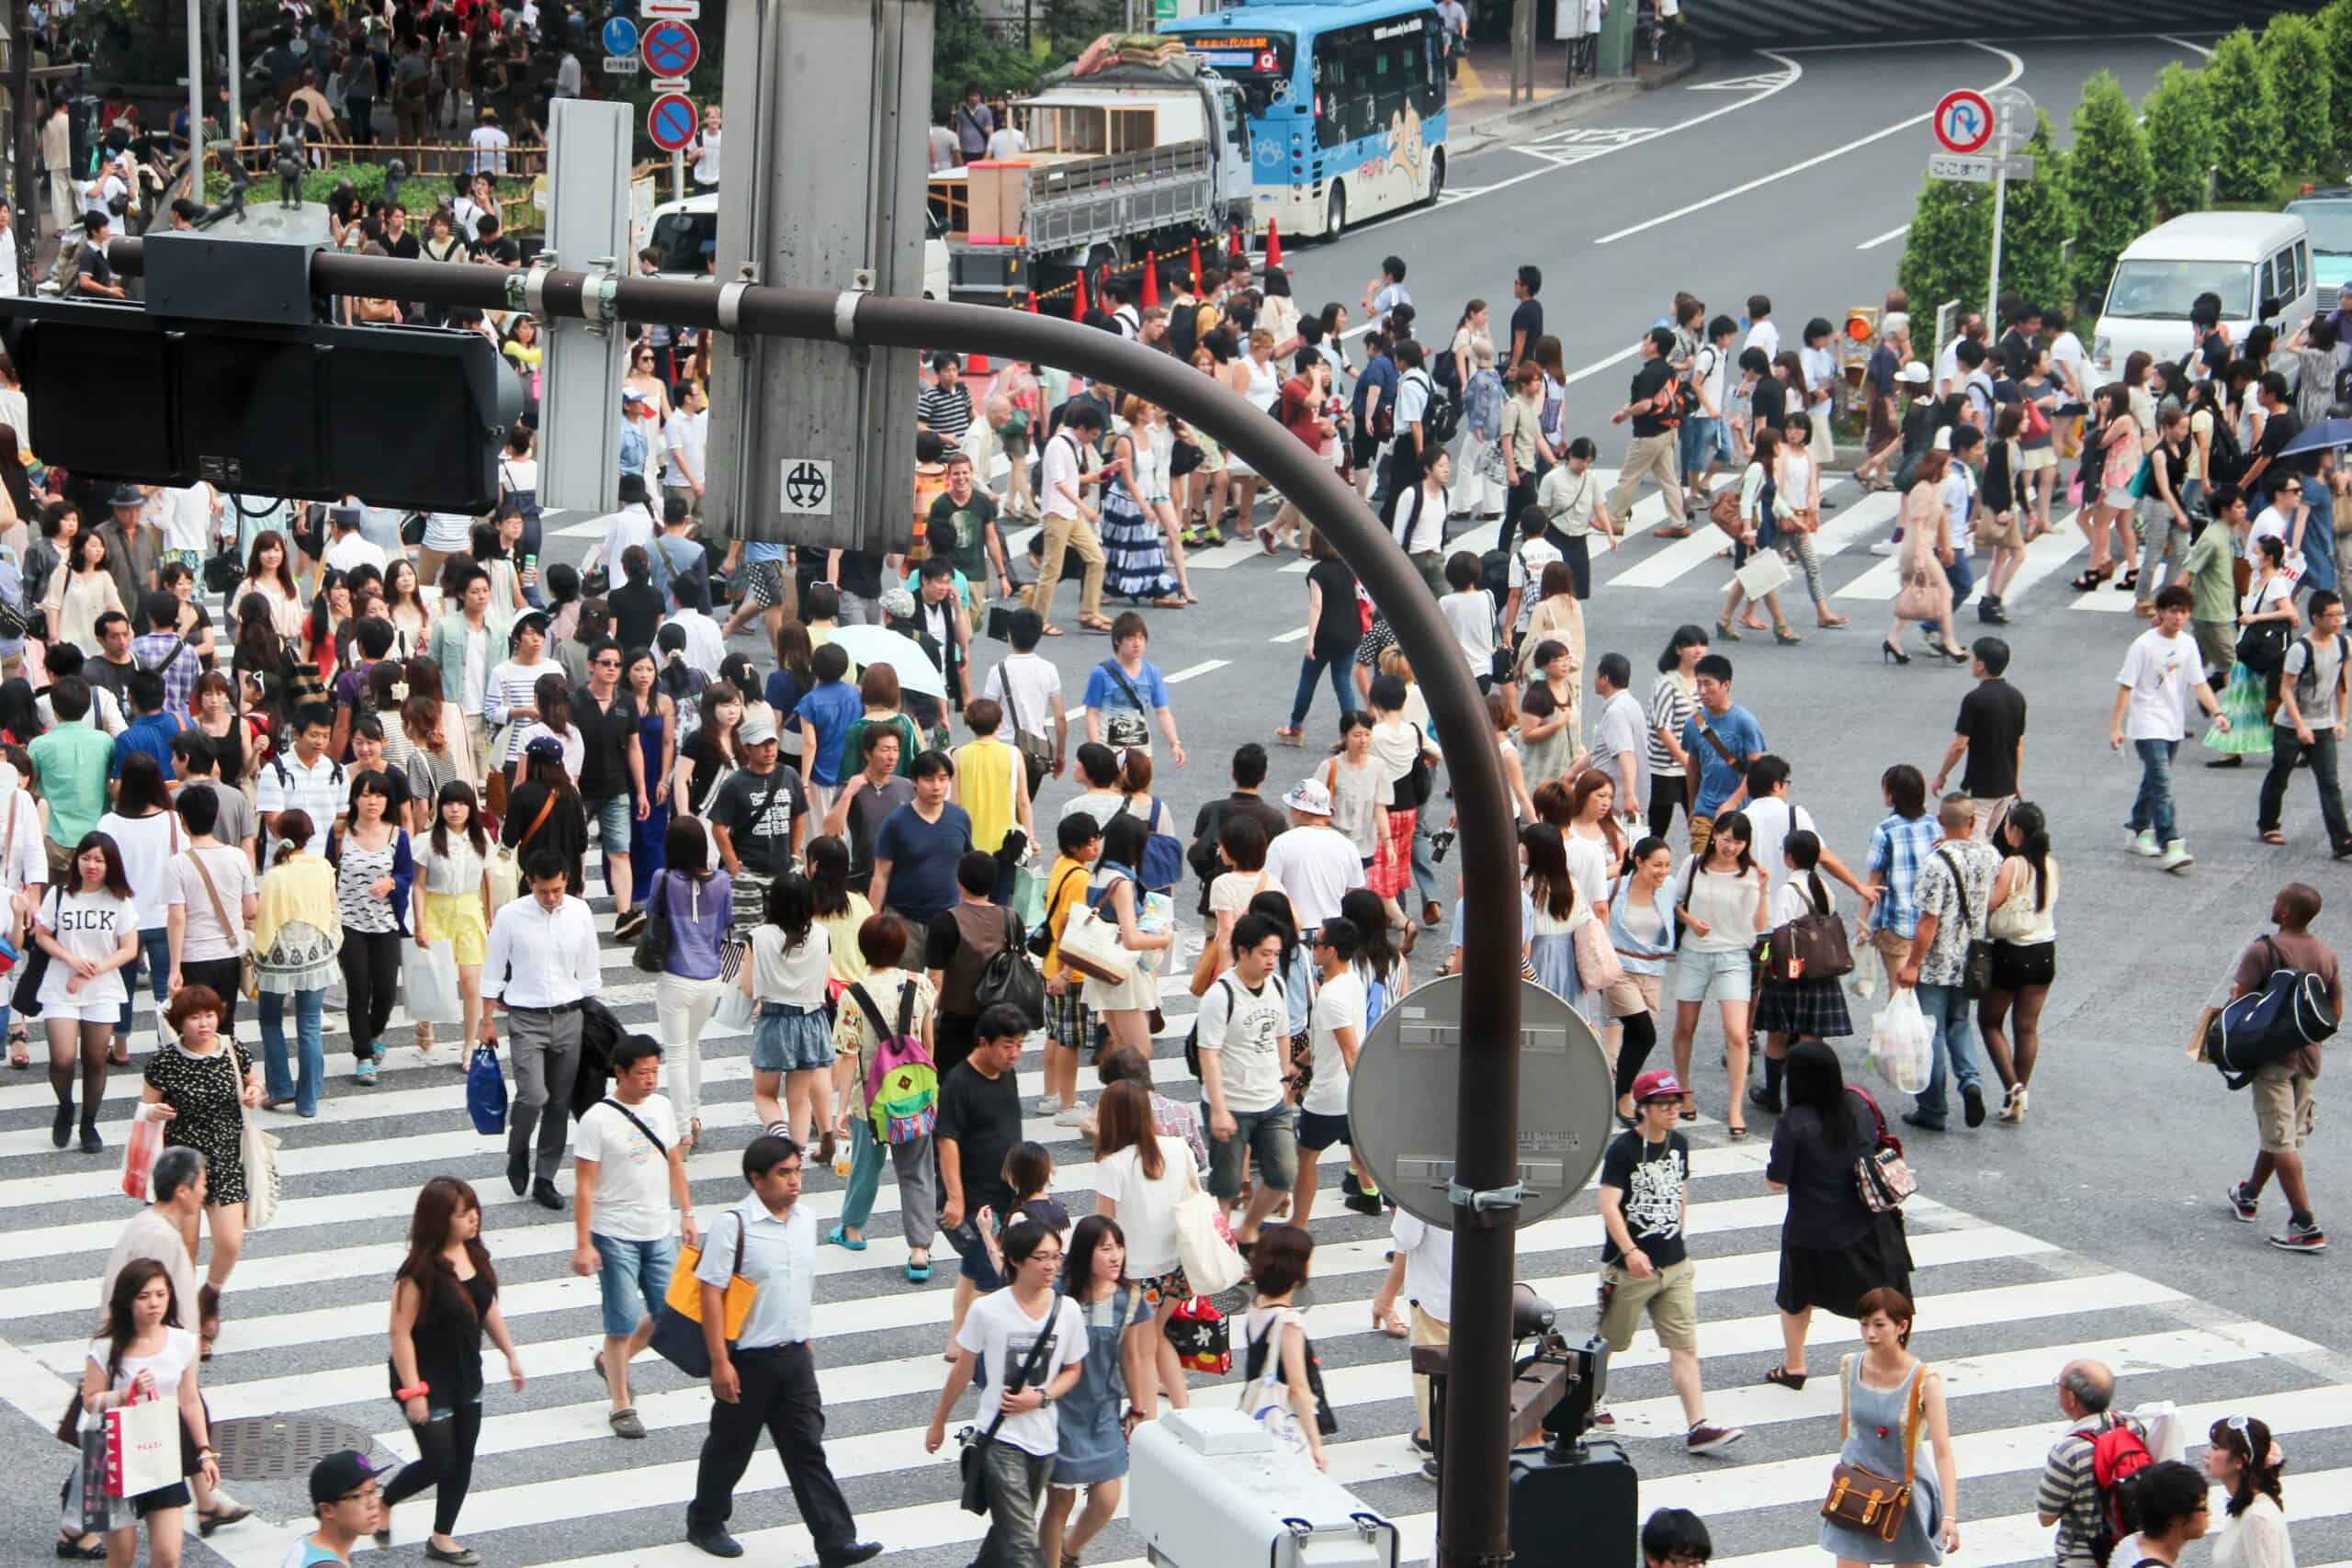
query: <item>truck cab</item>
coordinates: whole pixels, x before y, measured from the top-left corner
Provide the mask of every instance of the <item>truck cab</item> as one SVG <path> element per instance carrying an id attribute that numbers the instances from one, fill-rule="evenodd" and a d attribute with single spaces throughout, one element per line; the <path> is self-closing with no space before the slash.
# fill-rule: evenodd
<path id="1" fill-rule="evenodd" d="M 634 238 L 635 250 L 651 249 L 658 253 L 657 275 L 664 278 L 712 279 L 717 241 L 718 197 L 715 192 L 667 202 L 655 208 L 650 227 Z M 947 297 L 948 263 L 944 231 L 935 218 L 927 216 L 923 257 L 922 298 L 944 300 Z"/>

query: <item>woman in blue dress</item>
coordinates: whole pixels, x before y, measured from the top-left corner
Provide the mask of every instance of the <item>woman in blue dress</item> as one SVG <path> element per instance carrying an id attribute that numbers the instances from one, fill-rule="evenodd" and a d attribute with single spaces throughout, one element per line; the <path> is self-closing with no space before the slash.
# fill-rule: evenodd
<path id="1" fill-rule="evenodd" d="M 1063 1290 L 1080 1308 L 1088 1336 L 1087 1354 L 1078 1383 L 1056 1401 L 1058 1410 L 1058 1446 L 1046 1502 L 1038 1528 L 1041 1562 L 1057 1565 L 1076 1563 L 1086 1545 L 1115 1517 L 1128 1467 L 1127 1438 L 1136 1422 L 1157 1412 L 1153 1341 L 1144 1331 L 1152 1315 L 1140 1290 L 1126 1280 L 1125 1237 L 1115 1219 L 1091 1214 L 1079 1220 L 1067 1243 Z M 1071 1519 L 1080 1485 L 1087 1487 L 1085 1506 Z M 1122 1412 L 1123 1395 L 1133 1409 Z"/>
<path id="2" fill-rule="evenodd" d="M 1825 1517 L 1820 1545 L 1845 1568 L 1865 1564 L 1934 1565 L 1962 1546 L 1957 1521 L 1957 1463 L 1951 1439 L 1945 1389 L 1940 1375 L 1908 1350 L 1915 1308 L 1907 1294 L 1887 1286 L 1867 1292 L 1857 1303 L 1863 1353 L 1841 1359 L 1841 1463 L 1910 1483 L 1907 1514 L 1893 1539 Z M 1916 1463 L 1922 1441 L 1930 1449 L 1929 1464 Z"/>
<path id="3" fill-rule="evenodd" d="M 1147 491 L 1140 480 L 1154 460 L 1148 444 L 1132 429 L 1115 438 L 1106 477 L 1101 490 L 1099 531 L 1106 562 L 1103 590 L 1107 596 L 1150 602 L 1159 608 L 1182 608 L 1186 604 L 1174 573 L 1168 567 L 1160 528 L 1138 499 Z M 1121 411 L 1131 428 L 1138 424 L 1143 412 L 1142 400 L 1129 396 Z"/>
<path id="4" fill-rule="evenodd" d="M 646 908 L 654 878 L 663 867 L 666 834 L 672 818 L 671 791 L 678 742 L 675 705 L 659 682 L 659 663 L 650 649 L 638 649 L 628 654 L 625 678 L 639 716 L 638 737 L 650 798 L 650 811 L 631 822 L 630 851 L 633 887 L 632 908 Z"/>

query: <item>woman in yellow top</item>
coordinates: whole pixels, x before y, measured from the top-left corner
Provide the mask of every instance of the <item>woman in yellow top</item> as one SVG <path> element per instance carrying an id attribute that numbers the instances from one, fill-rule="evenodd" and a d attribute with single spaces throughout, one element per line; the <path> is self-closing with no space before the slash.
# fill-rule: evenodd
<path id="1" fill-rule="evenodd" d="M 272 826 L 277 840 L 271 864 L 260 880 L 258 910 L 253 931 L 253 950 L 257 955 L 259 1007 L 267 1090 L 263 1108 L 277 1111 L 291 1103 L 300 1116 L 315 1117 L 320 1086 L 323 1081 L 322 1014 L 326 988 L 341 977 L 337 958 L 343 937 L 334 866 L 305 848 L 314 830 L 309 815 L 298 809 L 278 813 Z M 282 1021 L 288 998 L 294 1003 L 299 1045 L 299 1076 L 289 1070 Z"/>
<path id="2" fill-rule="evenodd" d="M 963 716 L 975 739 L 955 750 L 951 799 L 969 815 L 973 848 L 997 854 L 1009 831 L 1017 825 L 1034 844 L 1035 833 L 1025 766 L 1018 750 L 997 736 L 1004 716 L 1001 705 L 994 699 L 978 698 L 967 705 Z M 1001 903 L 1009 898 L 1014 875 L 1014 863 L 1001 862 L 996 897 Z"/>
<path id="3" fill-rule="evenodd" d="M 830 834 L 808 840 L 803 848 L 805 869 L 815 895 L 815 922 L 825 929 L 831 943 L 829 1000 L 837 1004 L 846 986 L 865 979 L 869 969 L 858 945 L 858 932 L 874 909 L 865 895 L 848 887 L 851 856 L 847 841 Z"/>

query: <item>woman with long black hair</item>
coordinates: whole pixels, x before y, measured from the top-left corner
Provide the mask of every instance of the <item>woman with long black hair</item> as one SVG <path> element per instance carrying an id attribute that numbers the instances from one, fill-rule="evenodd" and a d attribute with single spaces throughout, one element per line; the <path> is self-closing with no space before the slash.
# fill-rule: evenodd
<path id="1" fill-rule="evenodd" d="M 1859 1089 L 1849 1090 L 1836 1050 L 1822 1041 L 1806 1041 L 1791 1046 L 1786 1061 L 1787 1109 L 1775 1123 L 1766 1174 L 1768 1185 L 1790 1197 L 1783 1224 L 1776 1298 L 1784 1340 L 1784 1359 L 1764 1379 L 1792 1390 L 1801 1389 L 1808 1377 L 1805 1339 L 1815 1308 L 1859 1321 L 1862 1298 L 1882 1286 L 1908 1293 L 1912 1264 L 1899 1209 L 1876 1214 L 1861 1201 L 1855 1162 L 1874 1144 L 1881 1123 L 1875 1106 Z"/>
<path id="2" fill-rule="evenodd" d="M 390 1546 L 390 1509 L 430 1486 L 435 1488 L 435 1524 L 425 1550 L 430 1561 L 471 1568 L 481 1560 L 451 1535 L 469 1489 L 482 1416 L 481 1342 L 486 1333 L 506 1360 L 513 1390 L 519 1394 L 526 1382 L 517 1352 L 499 1308 L 497 1274 L 481 1237 L 482 1207 L 473 1188 L 457 1177 L 440 1176 L 429 1179 L 419 1192 L 408 1236 L 408 1254 L 396 1275 L 390 1312 L 389 1371 L 391 1393 L 413 1432 L 420 1459 L 402 1469 L 384 1492 L 384 1525 L 374 1535 L 379 1548 Z"/>
<path id="3" fill-rule="evenodd" d="M 509 795 L 507 813 L 501 822 L 500 842 L 515 850 L 518 862 L 527 851 L 557 853 L 566 867 L 568 891 L 576 897 L 582 896 L 584 886 L 582 864 L 587 842 L 587 820 L 584 807 L 565 764 L 562 744 L 552 735 L 540 735 L 527 743 L 522 755 L 522 775 Z"/>
<path id="4" fill-rule="evenodd" d="M 208 1488 L 218 1486 L 219 1473 L 198 1385 L 197 1336 L 180 1325 L 186 1311 L 162 1262 L 141 1258 L 126 1265 L 116 1279 L 99 1336 L 90 1342 L 81 1378 L 82 1404 L 87 1421 L 137 1401 L 169 1400 L 177 1404 L 185 1438 L 193 1441 L 196 1470 Z M 106 1516 L 106 1558 L 111 1568 L 130 1568 L 136 1562 L 139 1528 L 143 1522 L 149 1537 L 149 1562 L 155 1568 L 178 1568 L 186 1513 L 192 1501 L 186 1479 L 129 1498 L 85 1499 L 79 1495 L 78 1469 L 67 1505 L 76 1519 L 66 1528 L 79 1529 L 79 1517 L 93 1511 Z M 84 1555 L 62 1539 L 57 1554 L 73 1558 Z"/>
<path id="5" fill-rule="evenodd" d="M 2031 802 L 2019 801 L 2011 806 L 1996 833 L 2004 855 L 1987 900 L 1987 932 L 1993 942 L 1992 985 L 1979 1004 L 1979 1026 L 1990 1060 L 2006 1090 L 2001 1120 L 2020 1122 L 2026 1115 L 2030 1084 L 2039 1055 L 2039 1019 L 2055 975 L 2053 907 L 2060 889 L 2060 869 L 2052 856 L 2043 811 Z"/>

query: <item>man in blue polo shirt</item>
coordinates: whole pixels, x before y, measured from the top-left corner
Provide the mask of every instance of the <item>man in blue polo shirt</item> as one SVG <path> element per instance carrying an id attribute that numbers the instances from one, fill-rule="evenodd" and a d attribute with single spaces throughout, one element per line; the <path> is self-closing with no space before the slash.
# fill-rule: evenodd
<path id="1" fill-rule="evenodd" d="M 108 777 L 119 780 L 126 756 L 141 751 L 154 758 L 164 778 L 173 776 L 171 741 L 183 727 L 182 721 L 165 707 L 165 678 L 154 671 L 138 670 L 129 677 L 127 688 L 135 716 L 113 743 Z"/>
<path id="2" fill-rule="evenodd" d="M 1705 853 L 1714 819 L 1723 813 L 1737 809 L 1746 795 L 1747 765 L 1766 750 L 1765 736 L 1753 715 L 1732 701 L 1733 666 L 1728 658 L 1712 653 L 1699 661 L 1694 671 L 1700 709 L 1685 724 L 1681 738 L 1684 750 L 1701 765 L 1698 789 L 1690 807 L 1691 853 Z"/>
<path id="3" fill-rule="evenodd" d="M 954 766 L 944 751 L 927 750 L 917 756 L 910 767 L 916 798 L 887 817 L 876 840 L 870 898 L 875 908 L 893 910 L 921 929 L 957 901 L 956 863 L 973 847 L 970 816 L 947 799 Z"/>

